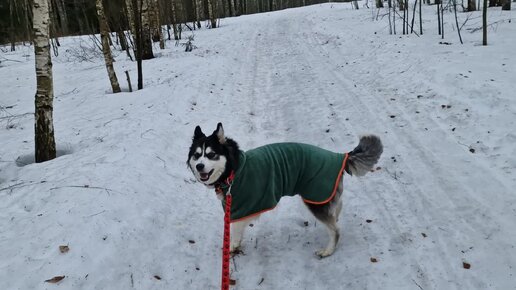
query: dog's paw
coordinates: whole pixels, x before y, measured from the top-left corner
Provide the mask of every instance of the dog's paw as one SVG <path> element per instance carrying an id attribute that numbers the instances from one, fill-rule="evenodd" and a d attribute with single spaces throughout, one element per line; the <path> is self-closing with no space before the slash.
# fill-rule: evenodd
<path id="1" fill-rule="evenodd" d="M 315 251 L 315 255 L 321 259 L 329 256 L 333 254 L 334 251 L 333 250 L 323 249 L 321 250 L 320 250 L 316 252 Z"/>

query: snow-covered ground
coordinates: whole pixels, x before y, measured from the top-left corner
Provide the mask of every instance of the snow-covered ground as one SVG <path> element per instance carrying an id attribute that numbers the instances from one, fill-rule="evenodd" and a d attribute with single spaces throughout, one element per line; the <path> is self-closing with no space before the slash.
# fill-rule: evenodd
<path id="1" fill-rule="evenodd" d="M 244 255 L 232 259 L 232 277 L 239 289 L 516 289 L 516 64 L 515 13 L 490 9 L 490 22 L 505 20 L 489 28 L 489 47 L 481 46 L 481 31 L 471 33 L 468 29 L 480 27 L 480 13 L 474 13 L 463 29 L 464 46 L 459 43 L 451 13 L 446 14 L 445 40 L 436 35 L 435 6 L 424 6 L 424 36 L 389 35 L 387 18 L 373 22 L 371 9 L 351 10 L 350 3 L 320 5 L 222 20 L 221 28 L 195 32 L 197 49 L 187 54 L 172 42 L 152 60 L 144 62 L 145 89 L 129 94 L 123 72 L 128 69 L 136 88 L 136 65 L 117 51 L 116 71 L 125 92 L 112 95 L 102 58 L 98 55 L 89 61 L 81 61 L 83 47 L 90 45 L 88 37 L 62 39 L 58 57 L 54 57 L 55 106 L 54 110 L 56 139 L 62 156 L 44 164 L 29 164 L 33 150 L 34 55 L 31 47 L 20 47 L 16 53 L 1 53 L 5 60 L 0 63 L 0 289 L 218 289 L 220 281 L 222 209 L 214 193 L 195 182 L 185 163 L 193 129 L 198 124 L 210 133 L 221 120 L 227 135 L 236 139 L 244 150 L 276 141 L 301 141 L 337 151 L 351 151 L 361 133 L 375 133 L 382 137 L 385 149 L 377 169 L 363 178 L 345 177 L 344 207 L 340 222 L 342 236 L 335 255 L 319 261 L 313 253 L 326 244 L 326 231 L 310 214 L 298 198 L 285 198 L 277 209 L 264 215 L 249 231 L 244 243 Z M 43 281 L 62 274 L 66 277 L 56 285 Z M 64 254 L 58 248 L 64 244 L 70 249 Z"/>

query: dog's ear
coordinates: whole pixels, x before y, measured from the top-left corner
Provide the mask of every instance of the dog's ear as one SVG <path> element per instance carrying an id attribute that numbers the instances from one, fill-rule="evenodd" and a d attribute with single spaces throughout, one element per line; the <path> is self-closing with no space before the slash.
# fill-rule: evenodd
<path id="1" fill-rule="evenodd" d="M 222 123 L 218 123 L 217 125 L 217 129 L 213 132 L 213 135 L 216 135 L 220 144 L 224 144 L 226 142 L 226 138 L 225 137 L 223 128 Z"/>
<path id="2" fill-rule="evenodd" d="M 193 140 L 196 140 L 201 138 L 206 137 L 204 133 L 202 131 L 200 127 L 201 126 L 196 126 L 194 133 Z"/>

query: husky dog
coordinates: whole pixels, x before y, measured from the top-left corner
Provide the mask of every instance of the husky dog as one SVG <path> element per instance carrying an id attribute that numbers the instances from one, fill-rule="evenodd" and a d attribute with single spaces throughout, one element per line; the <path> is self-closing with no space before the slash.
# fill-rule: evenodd
<path id="1" fill-rule="evenodd" d="M 308 208 L 316 218 L 326 225 L 329 235 L 329 242 L 325 248 L 315 253 L 321 258 L 330 256 L 335 250 L 339 237 L 338 218 L 342 208 L 341 196 L 343 191 L 342 176 L 346 173 L 357 176 L 362 176 L 369 172 L 378 161 L 384 148 L 378 136 L 370 135 L 361 137 L 358 146 L 352 151 L 344 154 L 331 152 L 315 146 L 299 143 L 279 143 L 267 145 L 243 152 L 235 141 L 226 137 L 221 122 L 210 136 L 206 136 L 198 125 L 195 129 L 192 144 L 189 151 L 187 163 L 197 180 L 210 188 L 215 188 L 218 198 L 225 204 L 224 197 L 227 193 L 232 195 L 231 216 L 231 240 L 230 249 L 233 254 L 239 252 L 245 228 L 262 213 L 274 208 L 282 196 L 300 195 Z"/>

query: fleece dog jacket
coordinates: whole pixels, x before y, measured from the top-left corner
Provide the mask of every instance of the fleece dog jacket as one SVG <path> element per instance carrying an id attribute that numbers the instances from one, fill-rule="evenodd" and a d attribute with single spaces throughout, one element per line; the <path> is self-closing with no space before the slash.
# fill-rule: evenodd
<path id="1" fill-rule="evenodd" d="M 231 187 L 232 200 L 231 213 L 231 223 L 256 215 L 274 208 L 283 196 L 292 196 L 299 194 L 306 203 L 319 204 L 324 204 L 332 200 L 335 194 L 347 160 L 347 154 L 335 153 L 312 145 L 297 143 L 275 143 L 240 153 L 239 163 Z M 229 186 L 222 187 L 223 194 L 227 193 Z M 222 200 L 223 206 L 226 202 Z"/>

